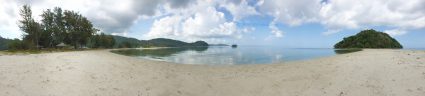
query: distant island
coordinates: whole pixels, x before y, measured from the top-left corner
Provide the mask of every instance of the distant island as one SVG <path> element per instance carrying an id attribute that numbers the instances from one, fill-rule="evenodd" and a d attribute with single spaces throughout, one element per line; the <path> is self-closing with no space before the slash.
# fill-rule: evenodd
<path id="1" fill-rule="evenodd" d="M 207 42 L 203 41 L 198 41 L 190 43 L 177 40 L 170 39 L 164 38 L 157 38 L 149 40 L 139 40 L 135 38 L 134 38 L 119 36 L 112 35 L 116 43 L 115 42 L 114 48 L 129 48 L 148 47 L 201 47 L 210 46 Z"/>
<path id="2" fill-rule="evenodd" d="M 191 43 L 189 43 L 177 40 L 162 38 L 155 38 L 157 39 L 145 40 L 141 40 L 140 43 L 142 46 L 143 47 L 205 47 L 210 45 L 204 41 L 198 41 Z"/>
<path id="3" fill-rule="evenodd" d="M 334 45 L 334 48 L 403 48 L 401 44 L 395 39 L 393 38 L 389 35 L 383 32 L 376 31 L 372 29 L 368 30 L 364 30 L 357 34 L 356 35 L 344 38 L 343 40 Z"/>

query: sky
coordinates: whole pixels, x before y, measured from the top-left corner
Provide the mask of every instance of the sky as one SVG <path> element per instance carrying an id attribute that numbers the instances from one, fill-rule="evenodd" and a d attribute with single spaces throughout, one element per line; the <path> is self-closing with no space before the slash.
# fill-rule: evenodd
<path id="1" fill-rule="evenodd" d="M 21 38 L 23 33 L 18 26 L 18 20 L 20 20 L 19 11 L 22 6 L 26 4 L 31 6 L 34 18 L 38 21 L 41 19 L 40 14 L 45 10 L 57 7 L 67 10 L 73 10 L 78 12 L 87 17 L 93 24 L 97 28 L 104 33 L 129 37 L 145 40 L 156 38 L 168 38 L 191 42 L 201 40 L 206 41 L 211 44 L 215 44 L 219 43 L 260 46 L 281 46 L 291 48 L 332 48 L 334 44 L 340 41 L 345 37 L 354 35 L 362 30 L 369 29 L 374 29 L 389 34 L 396 39 L 406 48 L 425 48 L 425 0 L 0 0 L 0 36 L 7 38 Z"/>

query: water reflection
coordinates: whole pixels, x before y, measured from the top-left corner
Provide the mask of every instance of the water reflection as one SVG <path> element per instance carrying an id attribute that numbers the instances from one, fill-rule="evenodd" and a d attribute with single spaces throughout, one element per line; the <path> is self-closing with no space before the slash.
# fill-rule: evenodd
<path id="1" fill-rule="evenodd" d="M 336 49 L 333 51 L 337 54 L 342 54 L 354 52 L 360 51 L 363 49 Z"/>
<path id="2" fill-rule="evenodd" d="M 276 47 L 242 47 L 234 48 L 227 46 L 222 47 L 218 46 L 214 47 L 193 47 L 173 48 L 151 49 L 133 49 L 117 50 L 111 51 L 114 53 L 146 59 L 152 59 L 165 61 L 183 64 L 198 64 L 221 65 L 249 64 L 267 64 L 285 62 L 289 61 L 309 59 L 313 58 L 329 56 L 351 52 L 357 51 L 355 50 L 345 50 L 323 49 L 292 49 Z"/>
<path id="3" fill-rule="evenodd" d="M 115 50 L 111 51 L 111 52 L 124 55 L 131 56 L 144 56 L 161 57 L 165 57 L 172 56 L 174 54 L 178 54 L 185 51 L 193 51 L 200 52 L 204 51 L 208 49 L 208 47 L 181 47 L 177 48 L 168 48 L 150 49 L 131 49 L 119 50 Z"/>

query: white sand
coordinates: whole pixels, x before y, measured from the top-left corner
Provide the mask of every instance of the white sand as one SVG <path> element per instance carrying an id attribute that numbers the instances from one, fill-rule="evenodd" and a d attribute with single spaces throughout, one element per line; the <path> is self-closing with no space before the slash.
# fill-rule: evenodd
<path id="1" fill-rule="evenodd" d="M 425 96 L 425 51 L 413 51 L 378 49 L 374 50 L 370 49 L 364 51 L 311 60 L 291 62 L 283 64 L 250 65 L 232 66 L 214 66 L 192 65 L 175 64 L 164 62 L 145 60 L 114 54 L 104 50 L 49 53 L 43 54 L 21 55 L 0 55 L 0 96 L 115 96 L 231 96 L 347 96 Z"/>

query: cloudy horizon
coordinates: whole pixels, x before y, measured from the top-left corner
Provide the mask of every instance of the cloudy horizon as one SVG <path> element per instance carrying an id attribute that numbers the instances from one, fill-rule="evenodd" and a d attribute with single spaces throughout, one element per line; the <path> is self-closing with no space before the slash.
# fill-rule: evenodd
<path id="1" fill-rule="evenodd" d="M 20 38 L 23 32 L 18 28 L 19 12 L 21 6 L 26 4 L 31 6 L 34 18 L 38 21 L 43 10 L 51 9 L 55 7 L 60 7 L 66 10 L 73 10 L 78 12 L 85 16 L 92 22 L 95 27 L 99 29 L 104 33 L 129 37 L 145 40 L 155 38 L 168 38 L 192 42 L 198 40 L 202 40 L 212 43 L 235 43 L 243 45 L 272 45 L 296 48 L 332 48 L 334 44 L 343 38 L 357 33 L 362 30 L 367 29 L 373 29 L 385 32 L 397 39 L 403 45 L 407 48 L 425 48 L 425 0 L 419 0 L 311 0 L 233 0 L 229 1 L 219 0 L 122 0 L 118 1 L 114 0 L 0 0 L 0 36 L 8 38 Z"/>

